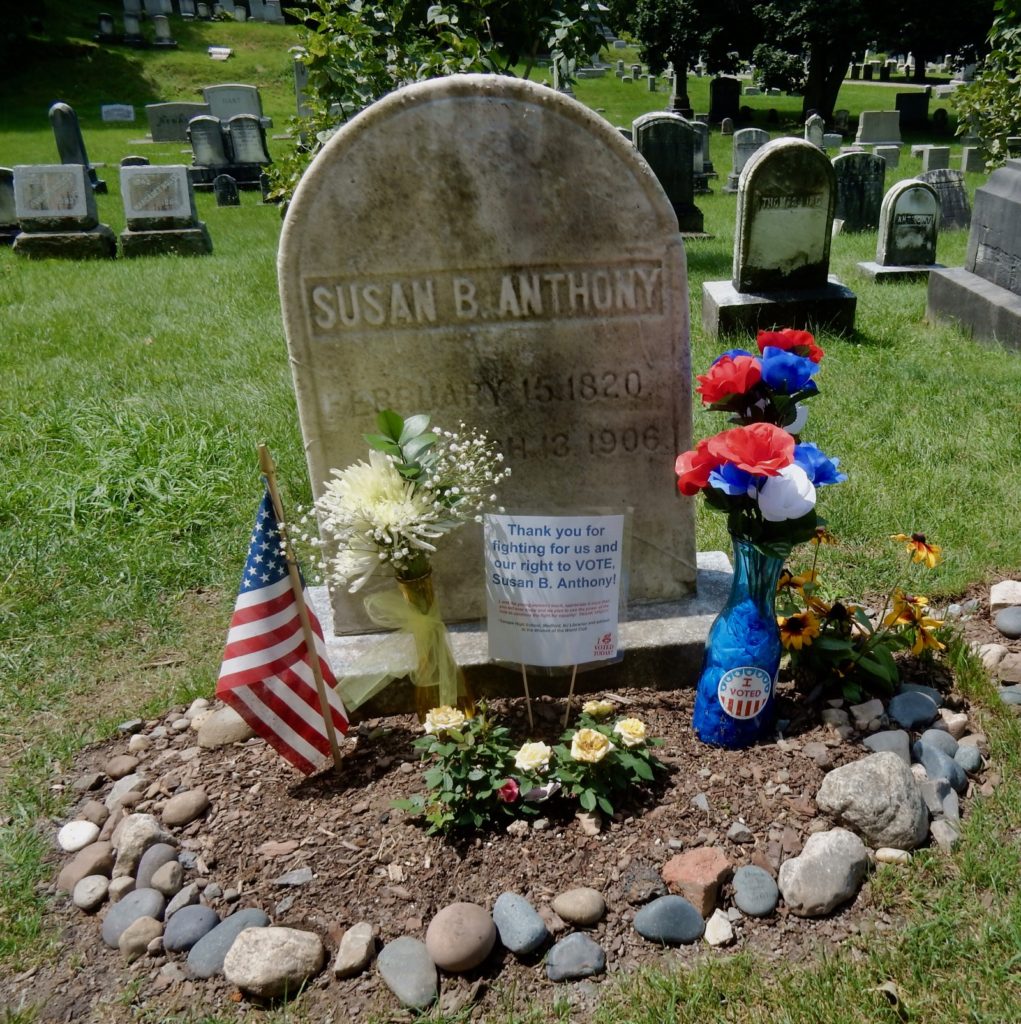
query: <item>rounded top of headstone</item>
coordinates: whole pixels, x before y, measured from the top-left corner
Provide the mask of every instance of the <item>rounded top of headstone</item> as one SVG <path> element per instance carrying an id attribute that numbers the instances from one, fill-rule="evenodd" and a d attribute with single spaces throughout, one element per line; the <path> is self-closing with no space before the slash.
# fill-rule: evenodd
<path id="1" fill-rule="evenodd" d="M 754 152 L 743 168 L 739 182 L 739 191 L 747 191 L 753 179 L 769 173 L 769 168 L 775 168 L 778 174 L 786 176 L 788 167 L 795 165 L 814 179 L 824 177 L 831 188 L 835 187 L 835 174 L 830 159 L 812 143 L 800 138 L 779 138 L 766 143 Z M 789 191 L 800 183 L 786 181 L 782 182 L 782 191 Z"/>
<path id="2" fill-rule="evenodd" d="M 918 190 L 928 193 L 938 206 L 938 196 L 934 187 L 927 182 L 917 178 L 907 178 L 894 183 L 886 192 L 883 202 L 884 207 L 888 205 L 893 206 L 902 194 L 909 191 Z"/>
<path id="3" fill-rule="evenodd" d="M 424 269 L 443 259 L 459 259 L 466 268 L 474 258 L 489 262 L 503 250 L 520 261 L 541 263 L 545 251 L 596 248 L 618 244 L 620 218 L 629 218 L 632 238 L 676 236 L 676 216 L 656 176 L 635 149 L 607 122 L 570 97 L 530 82 L 497 75 L 459 75 L 406 86 L 368 107 L 334 134 L 302 177 L 285 218 L 279 250 L 281 284 L 297 260 L 316 262 L 316 251 L 323 248 L 322 224 L 343 222 L 350 243 L 342 246 L 348 272 L 385 269 L 399 252 L 402 266 L 418 263 Z M 338 243 L 334 237 L 326 248 L 336 256 Z"/>

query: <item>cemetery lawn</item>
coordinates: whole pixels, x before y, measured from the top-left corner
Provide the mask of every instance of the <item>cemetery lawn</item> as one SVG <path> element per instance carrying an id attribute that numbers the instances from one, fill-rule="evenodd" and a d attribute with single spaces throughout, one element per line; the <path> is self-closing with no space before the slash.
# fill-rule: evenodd
<path id="1" fill-rule="evenodd" d="M 208 193 L 197 200 L 216 247 L 213 256 L 90 263 L 26 262 L 0 251 L 0 300 L 4 329 L 0 438 L 5 486 L 0 497 L 0 985 L 53 957 L 60 936 L 47 912 L 53 826 L 71 802 L 55 785 L 82 746 L 110 735 L 118 721 L 211 694 L 259 488 L 255 444 L 265 440 L 277 458 L 283 492 L 291 503 L 309 500 L 309 489 L 281 325 L 274 262 L 281 218 L 247 193 L 240 209 L 218 209 Z M 850 596 L 886 592 L 898 578 L 892 533 L 920 531 L 944 547 L 945 561 L 932 576 L 930 595 L 950 598 L 972 585 L 1021 570 L 1021 360 L 945 326 L 923 324 L 925 284 L 876 285 L 856 273 L 856 262 L 874 257 L 873 235 L 836 237 L 831 270 L 858 294 L 857 330 L 851 338 L 818 335 L 827 354 L 809 421 L 809 437 L 840 460 L 850 479 L 820 507 L 842 543 L 821 570 Z M 922 853 L 908 869 L 882 868 L 871 885 L 876 906 L 907 917 L 897 935 L 864 935 L 801 963 L 709 956 L 703 965 L 674 973 L 646 970 L 605 983 L 596 1023 L 682 1021 L 1002 1021 L 1017 1016 L 1017 951 L 1021 946 L 1021 741 L 1016 721 L 1001 711 L 979 666 L 957 650 L 958 686 L 981 704 L 993 762 L 1005 780 L 992 799 L 972 802 L 963 841 L 952 857 Z M 13 91 L 25 104 L 5 105 L 0 134 L 6 164 L 55 159 L 45 108 L 59 95 L 79 108 L 87 145 L 111 189 L 99 202 L 100 219 L 119 232 L 124 226 L 115 164 L 144 132 L 144 102 L 193 97 L 195 87 L 215 81 L 257 81 L 268 113 L 282 126 L 291 104 L 287 50 L 294 30 L 267 26 L 194 27 L 237 34 L 238 63 L 214 66 L 200 54 L 123 53 L 122 78 L 15 76 Z M 718 190 L 730 167 L 729 142 L 713 132 L 714 195 L 698 198 L 713 238 L 688 243 L 693 368 L 700 373 L 725 345 L 705 338 L 700 325 L 700 283 L 730 276 L 735 200 Z M 624 100 L 615 78 L 578 83 L 577 95 L 618 123 L 666 101 L 647 93 Z M 895 90 L 854 83 L 845 102 L 853 111 L 891 107 Z M 98 102 L 135 102 L 141 120 L 133 126 L 99 124 Z M 700 511 L 699 548 L 727 547 L 720 517 Z M 518 1006 L 509 991 L 497 1021 L 531 1024 L 550 1017 Z M 961 265 L 967 233 L 940 235 L 939 262 Z M 155 163 L 184 160 L 176 143 L 142 149 Z M 907 150 L 886 185 L 921 169 Z M 716 418 L 696 411 L 695 437 L 718 430 Z M 775 104 L 794 113 L 796 100 L 756 97 L 756 112 Z M 300 1002 L 265 1020 L 304 1020 Z M 898 986 L 900 1005 L 874 989 L 888 980 Z M 80 4 L 90 25 L 102 4 Z"/>

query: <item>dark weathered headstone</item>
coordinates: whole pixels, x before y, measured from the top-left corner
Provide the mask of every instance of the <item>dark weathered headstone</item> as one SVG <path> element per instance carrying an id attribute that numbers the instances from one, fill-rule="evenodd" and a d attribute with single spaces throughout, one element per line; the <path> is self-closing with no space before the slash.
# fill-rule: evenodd
<path id="1" fill-rule="evenodd" d="M 0 168 L 0 245 L 11 245 L 19 231 L 15 200 L 13 171 L 8 168 Z"/>
<path id="2" fill-rule="evenodd" d="M 262 202 L 265 203 L 270 202 L 271 182 L 268 174 L 262 173 L 259 178 L 259 183 Z"/>
<path id="3" fill-rule="evenodd" d="M 925 128 L 928 123 L 928 116 L 929 94 L 928 90 L 906 93 L 897 93 L 895 97 L 895 108 L 900 114 L 900 127 L 905 128 Z"/>
<path id="4" fill-rule="evenodd" d="M 16 213 L 21 231 L 14 240 L 14 252 L 33 257 L 81 258 L 112 257 L 116 254 L 116 239 L 109 226 L 99 223 L 95 196 L 84 165 L 68 163 L 56 165 L 22 165 L 14 167 L 14 184 Z"/>
<path id="5" fill-rule="evenodd" d="M 212 252 L 212 244 L 204 224 L 198 221 L 193 191 L 186 166 L 161 165 L 157 167 L 122 167 L 120 174 L 122 196 L 127 227 L 120 237 L 123 256 L 127 257 L 168 253 L 196 255 Z"/>
<path id="6" fill-rule="evenodd" d="M 100 42 L 111 42 L 116 39 L 114 18 L 111 14 L 105 12 L 98 14 L 97 23 L 97 31 L 94 37 L 95 41 Z"/>
<path id="7" fill-rule="evenodd" d="M 985 163 L 980 147 L 966 146 L 962 148 L 961 157 L 961 171 L 967 173 L 985 173 Z"/>
<path id="8" fill-rule="evenodd" d="M 941 169 L 924 172 L 918 175 L 919 179 L 927 182 L 934 187 L 940 204 L 941 216 L 941 225 L 943 230 L 965 230 L 971 225 L 972 215 L 963 173 L 954 169 Z"/>
<path id="9" fill-rule="evenodd" d="M 204 103 L 182 102 L 170 102 L 166 103 L 149 104 L 145 107 L 153 142 L 188 142 L 187 130 L 190 119 L 210 113 L 208 105 Z"/>
<path id="10" fill-rule="evenodd" d="M 837 187 L 834 217 L 843 221 L 843 232 L 857 232 L 876 229 L 885 189 L 886 162 L 883 158 L 867 153 L 841 154 L 833 159 Z"/>
<path id="11" fill-rule="evenodd" d="M 915 179 L 907 179 L 894 184 L 884 197 L 879 222 L 876 261 L 862 261 L 857 266 L 876 281 L 902 280 L 908 278 L 927 277 L 936 264 L 936 251 L 939 221 L 939 203 L 934 189 L 925 182 Z"/>
<path id="12" fill-rule="evenodd" d="M 678 114 L 667 112 L 655 112 L 642 115 L 634 120 L 632 127 L 635 147 L 652 168 L 673 206 L 682 234 L 703 234 L 704 222 L 703 212 L 694 204 L 694 172 L 695 130 L 690 123 Z"/>
<path id="13" fill-rule="evenodd" d="M 218 207 L 231 207 L 240 206 L 240 197 L 237 182 L 230 174 L 218 174 L 213 181 L 213 190 Z"/>
<path id="14" fill-rule="evenodd" d="M 713 124 L 721 123 L 725 117 L 733 120 L 737 118 L 740 103 L 741 89 L 741 84 L 739 79 L 727 76 L 722 76 L 711 79 L 710 84 L 710 100 L 709 121 Z"/>
<path id="15" fill-rule="evenodd" d="M 694 185 L 696 194 L 710 194 L 709 179 L 715 175 L 709 153 L 709 128 L 707 124 L 699 121 L 689 122 L 695 132 L 695 145 L 693 153 L 693 163 Z"/>
<path id="16" fill-rule="evenodd" d="M 933 129 L 942 134 L 948 130 L 949 124 L 949 114 L 945 107 L 939 107 L 933 112 L 932 119 L 932 123 Z"/>
<path id="17" fill-rule="evenodd" d="M 843 332 L 853 328 L 856 297 L 828 273 L 836 185 L 834 167 L 821 151 L 804 140 L 787 138 L 772 141 L 752 155 L 741 174 L 738 193 L 737 230 L 732 280 L 707 282 L 703 286 L 703 324 L 708 334 L 753 333 L 760 328 L 783 327 L 827 326 Z"/>
<path id="18" fill-rule="evenodd" d="M 259 118 L 250 114 L 242 114 L 231 117 L 226 126 L 232 157 L 232 164 L 253 164 L 262 166 L 273 162 L 266 149 L 265 131 Z"/>
<path id="19" fill-rule="evenodd" d="M 50 107 L 49 116 L 60 160 L 65 164 L 78 164 L 84 167 L 93 191 L 104 195 L 107 191 L 106 182 L 99 179 L 89 161 L 76 112 L 67 103 L 57 102 Z"/>
<path id="20" fill-rule="evenodd" d="M 759 149 L 770 141 L 769 133 L 761 129 L 747 128 L 734 132 L 733 141 L 732 169 L 723 192 L 737 193 L 740 175 L 749 158 Z"/>
<path id="21" fill-rule="evenodd" d="M 227 151 L 221 121 L 213 116 L 201 115 L 191 119 L 187 126 L 187 134 L 192 148 L 193 164 L 202 167 L 225 167 L 232 163 Z"/>
<path id="22" fill-rule="evenodd" d="M 138 166 L 147 166 L 150 164 L 150 160 L 146 157 L 135 155 L 129 155 L 122 158 L 120 164 L 123 167 Z"/>
<path id="23" fill-rule="evenodd" d="M 975 204 L 964 267 L 938 270 L 930 273 L 926 311 L 927 318 L 954 320 L 979 338 L 998 341 L 1014 348 L 1021 348 L 1021 160 L 1009 159 L 1005 166 L 994 171 L 986 184 L 976 189 Z M 961 173 L 945 171 L 936 174 Z"/>
<path id="24" fill-rule="evenodd" d="M 721 135 L 734 135 L 734 119 L 730 118 L 724 118 L 721 122 L 720 131 Z"/>
<path id="25" fill-rule="evenodd" d="M 949 168 L 950 160 L 950 147 L 929 145 L 924 148 L 922 155 L 922 173 L 936 170 L 940 170 Z"/>

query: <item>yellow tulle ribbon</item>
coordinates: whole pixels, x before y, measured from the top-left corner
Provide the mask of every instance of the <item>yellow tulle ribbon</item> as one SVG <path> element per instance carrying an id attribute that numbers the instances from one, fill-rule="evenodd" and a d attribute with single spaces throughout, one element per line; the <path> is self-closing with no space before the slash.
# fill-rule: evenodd
<path id="1" fill-rule="evenodd" d="M 380 692 L 396 679 L 407 676 L 416 687 L 438 687 L 437 705 L 453 705 L 457 704 L 459 670 L 449 646 L 447 630 L 435 601 L 428 602 L 428 610 L 423 612 L 399 592 L 386 591 L 370 595 L 363 601 L 366 611 L 373 623 L 393 632 L 358 658 L 339 685 L 347 709 L 357 708 Z"/>

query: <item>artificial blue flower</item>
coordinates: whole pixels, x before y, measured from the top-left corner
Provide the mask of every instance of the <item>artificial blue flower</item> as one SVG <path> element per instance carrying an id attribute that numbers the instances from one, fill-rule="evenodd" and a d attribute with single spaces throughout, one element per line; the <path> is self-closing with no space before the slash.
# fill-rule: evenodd
<path id="1" fill-rule="evenodd" d="M 761 363 L 762 381 L 775 390 L 790 394 L 804 389 L 809 385 L 814 385 L 810 378 L 819 370 L 819 365 L 808 358 L 795 355 L 787 351 L 767 345 L 763 353 Z"/>
<path id="2" fill-rule="evenodd" d="M 750 487 L 754 487 L 759 478 L 752 474 L 730 463 L 726 463 L 711 471 L 708 478 L 709 485 L 731 496 L 744 496 L 748 494 Z"/>
<path id="3" fill-rule="evenodd" d="M 723 358 L 728 357 L 735 358 L 738 356 L 752 356 L 752 353 L 746 350 L 740 349 L 731 349 L 722 353 L 715 359 L 711 365 L 715 365 L 720 362 Z"/>
<path id="4" fill-rule="evenodd" d="M 794 455 L 795 463 L 801 466 L 811 481 L 816 487 L 840 483 L 847 480 L 847 475 L 838 471 L 839 459 L 827 457 L 814 443 L 807 442 L 795 445 Z"/>

